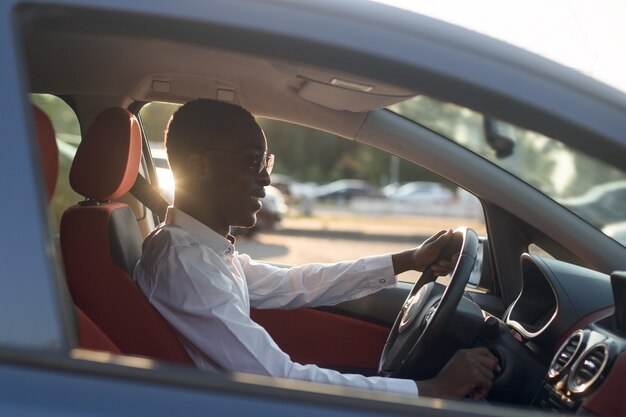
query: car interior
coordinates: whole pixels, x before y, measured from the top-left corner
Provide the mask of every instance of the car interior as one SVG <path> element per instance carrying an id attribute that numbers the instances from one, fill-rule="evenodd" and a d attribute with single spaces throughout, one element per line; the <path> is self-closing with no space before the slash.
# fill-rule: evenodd
<path id="1" fill-rule="evenodd" d="M 295 361 L 369 375 L 427 378 L 435 375 L 457 349 L 484 345 L 497 355 L 502 368 L 487 399 L 492 403 L 607 416 L 626 414 L 626 401 L 618 395 L 626 374 L 626 274 L 614 272 L 624 268 L 624 247 L 543 193 L 434 131 L 385 108 L 423 94 L 418 89 L 395 85 L 383 76 L 376 78 L 332 60 L 340 51 L 331 49 L 316 63 L 264 48 L 213 26 L 175 27 L 158 35 L 148 31 L 151 19 L 101 15 L 77 9 L 62 13 L 34 13 L 24 35 L 23 51 L 28 89 L 34 104 L 32 133 L 36 133 L 48 197 L 62 181 L 72 187 L 77 199 L 51 220 L 50 231 L 58 241 L 58 253 L 76 317 L 77 350 L 95 350 L 194 367 L 190 357 L 172 327 L 154 309 L 132 279 L 132 270 L 141 253 L 141 242 L 163 218 L 163 204 L 153 185 L 142 194 L 136 191 L 139 181 L 155 182 L 155 171 L 139 110 L 153 102 L 180 104 L 198 97 L 214 98 L 239 104 L 257 116 L 315 128 L 386 151 L 441 175 L 476 196 L 481 202 L 487 228 L 486 237 L 464 228 L 457 233 L 467 260 L 460 263 L 448 287 L 424 273 L 417 284 L 402 282 L 395 288 L 331 307 L 284 310 L 254 310 L 251 315 Z M 58 166 L 66 141 L 52 126 L 53 115 L 35 98 L 54 96 L 75 114 L 81 137 L 68 170 Z M 426 314 L 436 315 L 427 334 L 398 333 L 401 319 L 421 321 Z M 429 304 L 415 313 L 408 313 L 419 294 L 425 294 Z M 480 275 L 476 283 L 466 284 L 480 252 Z"/>

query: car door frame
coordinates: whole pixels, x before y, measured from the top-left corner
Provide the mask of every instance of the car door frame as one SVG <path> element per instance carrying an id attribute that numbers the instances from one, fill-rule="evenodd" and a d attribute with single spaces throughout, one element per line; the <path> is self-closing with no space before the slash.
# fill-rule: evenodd
<path id="1" fill-rule="evenodd" d="M 97 369 L 95 357 L 83 362 L 66 356 L 75 343 L 75 331 L 69 299 L 63 290 L 63 276 L 48 228 L 43 183 L 26 92 L 28 82 L 20 48 L 22 37 L 18 8 L 36 8 L 43 4 L 50 6 L 70 6 L 90 17 L 80 23 L 87 24 L 94 19 L 101 22 L 120 12 L 134 13 L 149 9 L 153 18 L 143 20 L 141 28 L 149 31 L 148 24 L 169 22 L 168 16 L 197 24 L 198 11 L 192 6 L 181 8 L 168 2 L 128 1 L 116 0 L 105 6 L 97 0 L 73 1 L 42 1 L 35 3 L 13 0 L 0 3 L 0 50 L 7 59 L 0 62 L 4 77 L 0 78 L 2 90 L 0 118 L 8 141 L 0 165 L 11 179 L 3 184 L 5 200 L 3 211 L 5 218 L 17 220 L 6 222 L 0 255 L 4 270 L 4 289 L 0 294 L 4 318 L 0 323 L 0 333 L 5 341 L 1 347 L 4 371 L 18 371 L 10 393 L 22 394 L 29 391 L 29 384 L 45 375 L 50 377 L 44 403 L 52 407 L 59 405 L 58 399 L 87 379 L 97 379 L 108 383 L 114 393 L 121 395 L 127 384 L 114 384 L 115 378 L 109 372 L 121 372 L 119 376 L 125 382 L 136 377 L 122 372 L 149 372 L 140 368 L 133 371 L 126 365 L 119 368 L 105 361 L 105 366 Z M 430 70 L 444 71 L 457 60 L 437 61 L 441 68 L 425 68 L 411 56 L 400 54 L 400 50 L 416 38 L 379 27 L 371 28 L 367 20 L 349 25 L 356 33 L 381 35 L 377 42 L 400 45 L 398 49 L 382 47 L 388 55 L 372 56 L 365 44 L 369 38 L 342 40 L 338 35 L 346 29 L 335 23 L 330 31 L 319 31 L 318 22 L 306 15 L 308 9 L 295 10 L 298 17 L 284 31 L 286 44 L 299 45 L 305 43 L 297 34 L 306 33 L 317 56 L 327 56 L 326 48 L 331 46 L 334 53 L 350 47 L 373 59 L 376 65 L 362 70 L 363 74 L 382 79 L 396 79 L 398 83 L 412 85 L 411 78 L 416 76 L 412 69 L 425 74 Z M 222 1 L 214 15 L 200 19 L 200 26 L 212 27 L 216 31 L 225 30 L 224 35 L 234 35 L 232 43 L 257 33 L 266 40 L 279 37 L 274 29 L 295 11 L 277 2 L 262 2 L 241 12 L 240 3 Z M 480 406 L 445 402 L 446 409 L 437 409 L 439 415 L 502 415 L 503 410 L 494 408 L 492 412 Z M 616 131 L 608 132 L 596 124 L 593 137 L 598 138 L 599 148 L 605 150 L 623 149 L 623 138 L 619 148 L 613 147 L 625 129 L 623 121 L 610 126 Z M 345 407 L 354 407 L 365 412 L 365 406 L 359 406 L 356 395 L 347 403 L 333 402 L 324 394 L 314 400 L 316 410 L 350 414 Z M 408 406 L 397 412 L 431 416 L 442 403 L 423 399 L 399 403 L 398 407 Z M 489 88 L 469 75 L 467 79 L 453 79 L 449 90 L 489 92 Z M 291 392 L 283 389 L 266 393 L 259 389 L 253 399 L 270 404 L 266 414 L 275 413 L 284 397 L 276 393 Z M 518 107 L 530 107 L 530 117 L 540 110 L 547 110 L 548 118 L 558 119 L 557 109 L 550 111 L 553 99 L 544 103 L 528 102 Z M 488 95 L 494 105 L 512 91 L 506 87 L 508 80 L 502 79 L 497 92 Z M 182 387 L 193 389 L 189 384 L 171 379 L 174 386 L 165 393 L 184 398 Z M 237 47 L 271 54 L 280 49 L 270 41 L 271 46 L 261 47 L 257 44 Z M 347 54 L 337 58 L 337 68 L 354 69 L 354 63 L 349 62 L 356 54 Z M 256 402 L 250 403 L 248 408 L 237 408 L 238 397 L 226 403 L 237 414 L 255 409 Z M 144 388 L 158 384 L 154 373 L 150 373 L 146 381 L 131 386 Z M 307 61 L 306 48 L 295 48 L 291 58 Z M 198 390 L 227 390 L 225 377 L 211 387 Z M 386 400 L 374 412 L 381 414 L 394 412 Z M 441 95 L 442 82 L 450 81 L 449 76 L 433 80 Z M 389 62 L 400 63 L 390 73 L 382 72 Z M 346 2 L 344 13 L 352 13 L 351 2 Z M 229 19 L 230 28 L 224 29 L 222 18 Z M 211 407 L 208 397 L 198 406 Z M 240 387 L 237 376 L 232 376 L 233 386 Z M 131 387 L 126 393 L 127 398 L 138 391 Z M 126 25 L 128 21 L 123 19 L 112 24 Z M 508 113 L 507 120 L 517 120 L 513 113 Z M 317 11 L 314 17 L 324 18 L 323 12 Z M 522 414 L 512 410 L 506 410 L 508 415 Z M 553 90 L 538 96 L 539 101 Z M 302 395 L 311 395 L 308 386 Z M 14 399 L 8 406 L 21 404 Z M 563 130 L 568 123 L 557 123 Z M 22 349 L 33 354 L 16 353 Z M 183 372 L 185 381 L 192 376 Z M 106 399 L 118 398 L 107 393 Z M 481 87 L 471 89 L 472 82 Z M 449 97 L 463 102 L 462 97 Z M 519 74 L 511 71 L 511 78 Z M 281 386 L 279 382 L 267 383 Z"/>

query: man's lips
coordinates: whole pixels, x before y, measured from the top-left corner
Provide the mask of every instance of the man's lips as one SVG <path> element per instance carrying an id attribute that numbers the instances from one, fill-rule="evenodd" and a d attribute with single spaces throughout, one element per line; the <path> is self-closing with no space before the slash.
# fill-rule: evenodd
<path id="1" fill-rule="evenodd" d="M 255 191 L 250 194 L 251 198 L 261 199 L 265 198 L 266 194 L 265 190 L 264 189 L 260 189 L 262 190 Z"/>

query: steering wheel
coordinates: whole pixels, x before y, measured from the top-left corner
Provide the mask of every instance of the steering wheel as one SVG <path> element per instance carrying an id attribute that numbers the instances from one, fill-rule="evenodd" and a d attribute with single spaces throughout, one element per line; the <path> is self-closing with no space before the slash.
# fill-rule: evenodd
<path id="1" fill-rule="evenodd" d="M 437 342 L 458 306 L 476 260 L 479 242 L 476 232 L 472 229 L 463 227 L 455 230 L 452 241 L 444 247 L 435 263 L 442 259 L 449 259 L 451 255 L 459 251 L 459 257 L 447 287 L 435 282 L 436 278 L 431 268 L 427 269 L 416 282 L 403 305 L 385 344 L 379 363 L 378 375 L 393 377 L 408 377 L 417 379 L 435 376 L 419 368 L 432 369 L 432 357 L 437 355 L 438 346 Z"/>

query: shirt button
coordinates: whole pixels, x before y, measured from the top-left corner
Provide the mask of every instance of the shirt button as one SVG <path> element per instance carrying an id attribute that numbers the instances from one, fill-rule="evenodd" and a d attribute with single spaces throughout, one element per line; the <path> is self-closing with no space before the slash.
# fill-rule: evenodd
<path id="1" fill-rule="evenodd" d="M 386 279 L 380 279 L 379 282 L 381 283 L 385 283 L 386 281 Z"/>
<path id="2" fill-rule="evenodd" d="M 229 248 L 231 247 L 227 248 L 225 252 L 226 254 L 230 254 L 231 252 L 231 248 Z"/>

